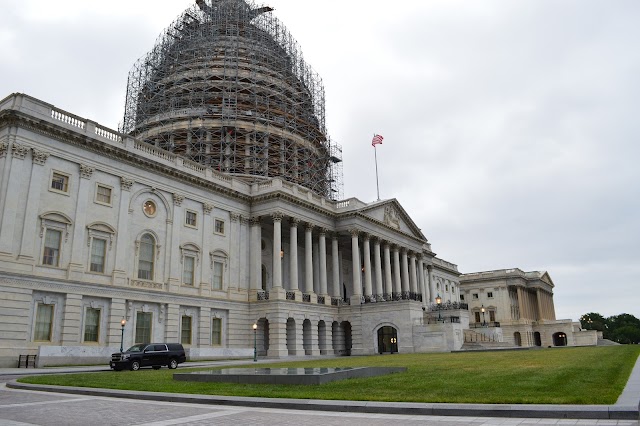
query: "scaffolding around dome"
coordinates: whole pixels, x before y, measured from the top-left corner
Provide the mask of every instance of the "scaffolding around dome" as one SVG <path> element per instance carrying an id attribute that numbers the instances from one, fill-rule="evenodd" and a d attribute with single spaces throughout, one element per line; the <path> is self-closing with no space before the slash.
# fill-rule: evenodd
<path id="1" fill-rule="evenodd" d="M 124 118 L 121 131 L 153 145 L 215 169 L 252 182 L 277 177 L 308 188 L 318 194 L 333 200 L 342 199 L 342 149 L 328 137 L 325 125 L 325 93 L 321 78 L 304 60 L 301 49 L 283 24 L 269 12 L 273 9 L 242 0 L 199 0 L 182 14 L 158 37 L 154 47 L 148 54 L 136 62 L 129 74 Z"/>

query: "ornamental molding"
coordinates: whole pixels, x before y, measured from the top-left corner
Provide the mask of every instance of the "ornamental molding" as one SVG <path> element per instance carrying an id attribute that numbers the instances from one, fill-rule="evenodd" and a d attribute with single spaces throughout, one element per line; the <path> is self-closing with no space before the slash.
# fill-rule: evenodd
<path id="1" fill-rule="evenodd" d="M 230 213 L 230 220 L 232 223 L 236 223 L 240 221 L 241 217 L 239 214 L 235 213 Z"/>
<path id="2" fill-rule="evenodd" d="M 209 203 L 204 203 L 203 206 L 203 208 L 205 215 L 210 215 L 212 212 L 214 208 L 214 205 Z"/>
<path id="3" fill-rule="evenodd" d="M 79 166 L 80 170 L 80 174 L 81 178 L 86 179 L 91 179 L 92 175 L 94 171 L 94 168 L 84 164 L 80 164 Z"/>
<path id="4" fill-rule="evenodd" d="M 125 177 L 121 177 L 121 189 L 124 191 L 130 191 L 134 183 L 134 180 Z"/>
<path id="5" fill-rule="evenodd" d="M 32 151 L 32 162 L 35 164 L 44 166 L 47 160 L 50 155 L 50 153 L 33 148 Z"/>
<path id="6" fill-rule="evenodd" d="M 282 212 L 275 212 L 271 214 L 273 222 L 281 222 L 284 216 Z"/>
<path id="7" fill-rule="evenodd" d="M 4 142 L 0 142 L 0 158 L 1 158 L 5 157 L 8 151 L 8 143 Z"/>
<path id="8" fill-rule="evenodd" d="M 296 217 L 291 217 L 289 218 L 290 226 L 293 227 L 297 228 L 300 222 L 300 219 Z"/>
<path id="9" fill-rule="evenodd" d="M 24 145 L 19 144 L 15 142 L 12 145 L 12 156 L 15 158 L 22 160 L 25 158 L 28 153 L 30 148 Z"/>
<path id="10" fill-rule="evenodd" d="M 173 202 L 175 206 L 180 207 L 182 204 L 185 198 L 185 196 L 181 194 L 174 193 L 173 196 Z M 155 187 L 151 190 L 155 191 Z"/>

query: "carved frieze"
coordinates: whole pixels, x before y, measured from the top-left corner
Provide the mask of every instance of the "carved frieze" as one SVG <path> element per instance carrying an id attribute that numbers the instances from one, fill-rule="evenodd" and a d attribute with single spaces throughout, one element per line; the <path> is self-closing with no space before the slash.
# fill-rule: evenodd
<path id="1" fill-rule="evenodd" d="M 385 225 L 389 226 L 395 229 L 400 229 L 400 221 L 398 212 L 394 206 L 389 205 L 385 207 L 383 222 L 384 221 Z"/>

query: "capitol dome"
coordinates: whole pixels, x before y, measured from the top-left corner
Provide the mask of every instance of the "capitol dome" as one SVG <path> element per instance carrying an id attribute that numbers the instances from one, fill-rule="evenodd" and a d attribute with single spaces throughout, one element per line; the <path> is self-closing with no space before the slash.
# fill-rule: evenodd
<path id="1" fill-rule="evenodd" d="M 330 140 L 325 127 L 325 96 L 321 78 L 306 64 L 299 46 L 282 23 L 272 15 L 270 7 L 255 5 L 252 1 L 234 0 L 197 0 L 195 4 L 184 12 L 161 34 L 152 50 L 135 64 L 129 75 L 124 119 L 122 131 L 138 139 L 224 173 L 252 182 L 277 177 L 305 187 L 332 200 L 341 198 L 341 148 Z"/>

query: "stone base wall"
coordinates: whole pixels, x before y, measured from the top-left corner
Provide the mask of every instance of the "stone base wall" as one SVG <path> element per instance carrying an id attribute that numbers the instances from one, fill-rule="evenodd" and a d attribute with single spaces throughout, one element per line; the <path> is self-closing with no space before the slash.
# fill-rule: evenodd
<path id="1" fill-rule="evenodd" d="M 219 359 L 249 358 L 253 359 L 254 352 L 254 348 L 192 348 L 187 351 L 187 359 L 190 361 L 195 361 Z"/>

